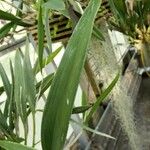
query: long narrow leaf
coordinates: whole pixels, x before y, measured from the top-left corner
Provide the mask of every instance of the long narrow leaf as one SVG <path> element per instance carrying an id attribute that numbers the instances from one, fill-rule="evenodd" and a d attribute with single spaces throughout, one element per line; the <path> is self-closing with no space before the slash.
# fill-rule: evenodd
<path id="1" fill-rule="evenodd" d="M 27 140 L 28 129 L 27 118 L 27 94 L 25 88 L 25 82 L 23 74 L 24 74 L 23 63 L 23 54 L 19 51 L 18 50 L 15 57 L 14 74 L 15 79 L 14 90 L 14 97 L 17 109 L 17 115 L 16 117 L 18 117 L 18 115 L 19 115 L 21 119 L 23 124 L 24 130 L 25 144 Z"/>
<path id="2" fill-rule="evenodd" d="M 24 145 L 13 142 L 7 141 L 2 140 L 4 141 L 0 140 L 0 147 L 4 148 L 6 150 L 35 150 L 35 149 L 28 147 Z"/>
<path id="3" fill-rule="evenodd" d="M 43 7 L 45 7 L 47 9 L 57 10 L 57 11 L 61 10 L 65 10 L 65 5 L 64 0 L 48 0 L 44 5 L 43 3 Z"/>
<path id="4" fill-rule="evenodd" d="M 101 29 L 97 29 L 99 28 L 95 26 L 97 25 L 94 25 L 93 30 L 93 35 L 97 37 L 99 40 L 104 41 L 105 41 L 105 39 L 100 30 Z"/>
<path id="5" fill-rule="evenodd" d="M 112 11 L 114 14 L 117 21 L 119 21 L 119 22 L 124 29 L 125 29 L 129 26 L 129 22 L 126 20 L 128 19 L 127 14 L 128 14 L 127 11 L 125 4 L 125 1 L 123 0 L 115 1 L 117 0 L 108 0 L 110 6 Z"/>
<path id="6" fill-rule="evenodd" d="M 8 97 L 10 96 L 11 90 L 11 85 L 9 80 L 3 67 L 1 63 L 0 64 L 0 75 L 2 79 L 5 91 Z"/>
<path id="7" fill-rule="evenodd" d="M 84 62 L 86 55 L 88 44 L 90 40 L 94 23 L 94 19 L 99 8 L 101 1 L 102 0 L 91 0 L 88 7 L 86 9 L 84 14 L 83 14 L 74 30 L 74 31 L 70 39 L 63 57 L 53 82 L 48 96 L 43 115 L 41 134 L 41 138 L 43 150 L 54 150 L 52 149 L 58 150 L 62 149 L 65 141 L 69 122 L 70 116 L 72 112 L 74 100 L 79 81 L 80 76 L 84 63 Z"/>
<path id="8" fill-rule="evenodd" d="M 41 81 L 36 84 L 37 94 L 39 91 L 40 89 L 40 93 L 39 96 L 40 98 L 43 94 L 50 86 L 54 77 L 54 74 L 53 73 L 51 74 L 46 77 Z"/>
<path id="9" fill-rule="evenodd" d="M 83 113 L 88 110 L 88 109 L 92 107 L 92 105 L 85 105 L 81 106 L 73 108 L 72 113 L 73 114 Z"/>
<path id="10" fill-rule="evenodd" d="M 9 32 L 10 30 L 14 25 L 15 24 L 11 22 L 3 26 L 0 30 L 0 39 L 5 37 Z"/>
<path id="11" fill-rule="evenodd" d="M 14 134 L 10 129 L 7 123 L 7 121 L 1 110 L 0 111 L 0 131 L 5 135 L 3 136 L 7 137 L 7 139 L 15 141 L 13 140 L 17 140 Z"/>
<path id="12" fill-rule="evenodd" d="M 24 68 L 24 72 L 23 77 L 24 75 L 25 90 L 26 96 L 29 103 L 30 108 L 32 111 L 33 114 L 35 111 L 35 104 L 36 90 L 35 83 L 35 79 L 31 64 L 29 56 L 29 50 L 27 47 L 25 54 L 24 61 L 24 65 L 23 70 Z"/>
<path id="13" fill-rule="evenodd" d="M 4 115 L 6 119 L 8 116 L 8 110 L 10 101 L 11 91 L 11 85 L 9 80 L 3 67 L 1 63 L 0 64 L 0 75 L 2 79 L 4 87 L 7 97 L 6 104 L 5 102 Z"/>
<path id="14" fill-rule="evenodd" d="M 7 123 L 6 119 L 1 110 L 0 111 L 0 131 L 4 133 L 3 134 L 7 137 L 11 136 L 9 134 L 9 127 Z"/>
<path id="15" fill-rule="evenodd" d="M 48 49 L 51 54 L 52 50 L 52 42 L 51 37 L 50 26 L 49 13 L 49 9 L 46 9 L 44 15 L 45 13 L 45 18 L 44 16 L 45 20 L 45 32 L 47 44 Z"/>
<path id="16" fill-rule="evenodd" d="M 48 64 L 51 62 L 52 62 L 55 57 L 56 55 L 57 57 L 57 54 L 61 51 L 62 47 L 61 45 L 58 49 L 57 49 L 43 60 L 42 63 L 42 68 L 43 68 Z M 35 64 L 34 69 L 33 69 L 35 74 L 39 72 L 40 70 L 39 62 L 37 61 Z"/>
<path id="17" fill-rule="evenodd" d="M 11 89 L 11 93 L 9 107 L 9 113 L 8 111 L 9 115 L 9 125 L 11 130 L 13 131 L 15 125 L 14 124 L 14 113 L 16 116 L 16 111 L 14 105 L 15 105 L 14 98 L 14 71 L 13 66 L 11 60 L 10 62 L 10 66 L 11 76 L 12 82 Z"/>
<path id="18" fill-rule="evenodd" d="M 16 54 L 15 58 L 14 73 L 15 80 L 14 89 L 14 96 L 17 108 L 17 111 L 21 118 L 24 124 L 27 121 L 25 121 L 26 119 L 26 99 L 23 92 L 24 92 L 24 83 L 23 72 L 24 74 L 23 70 L 22 61 L 21 55 L 19 51 L 17 51 Z"/>
<path id="19" fill-rule="evenodd" d="M 119 73 L 118 73 L 111 83 L 106 89 L 105 91 L 104 89 L 104 91 L 97 100 L 94 104 L 92 108 L 91 109 L 91 110 L 88 115 L 86 119 L 85 123 L 87 123 L 97 109 L 103 100 L 109 95 L 113 88 L 116 84 L 119 78 Z"/>
<path id="20" fill-rule="evenodd" d="M 0 96 L 4 91 L 4 86 L 1 86 L 0 89 Z"/>
<path id="21" fill-rule="evenodd" d="M 87 96 L 83 90 L 82 92 L 82 103 L 80 104 L 84 105 L 88 105 L 88 100 Z M 86 114 L 86 112 L 83 112 L 83 120 L 85 118 Z"/>
<path id="22" fill-rule="evenodd" d="M 100 132 L 96 130 L 94 130 L 85 125 L 78 122 L 72 119 L 71 120 L 72 122 L 77 124 L 77 125 L 81 127 L 85 130 L 89 131 L 95 134 L 105 137 L 115 140 L 115 138 L 107 134 Z"/>
<path id="23" fill-rule="evenodd" d="M 9 20 L 14 23 L 21 26 L 31 26 L 31 24 L 29 23 L 24 22 L 19 18 L 10 13 L 2 11 L 1 9 L 0 11 L 0 19 L 7 20 Z"/>
<path id="24" fill-rule="evenodd" d="M 44 31 L 44 27 L 42 19 L 42 8 L 41 3 L 42 5 L 42 0 L 40 0 L 39 4 L 39 8 L 38 21 L 38 57 L 39 61 L 40 71 L 42 68 L 43 54 L 44 46 L 44 34 L 45 36 Z"/>

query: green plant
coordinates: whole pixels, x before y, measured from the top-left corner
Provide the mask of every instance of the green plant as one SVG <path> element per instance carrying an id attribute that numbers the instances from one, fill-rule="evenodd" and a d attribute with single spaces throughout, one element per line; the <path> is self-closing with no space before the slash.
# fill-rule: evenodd
<path id="1" fill-rule="evenodd" d="M 38 13 L 37 19 L 38 33 L 38 44 L 37 51 L 38 57 L 33 68 L 31 64 L 29 56 L 29 52 L 28 41 L 26 47 L 25 54 L 18 50 L 16 52 L 14 65 L 10 60 L 11 80 L 9 80 L 4 68 L 0 64 L 0 74 L 4 85 L 0 87 L 0 93 L 6 93 L 7 97 L 4 110 L 0 112 L 0 128 L 2 132 L 3 138 L 0 142 L 0 146 L 6 149 L 11 150 L 18 147 L 18 149 L 32 149 L 17 143 L 25 142 L 23 143 L 27 146 L 28 126 L 28 119 L 29 115 L 32 115 L 33 121 L 32 147 L 34 148 L 36 144 L 35 137 L 35 130 L 36 126 L 35 121 L 35 115 L 37 111 L 43 112 L 43 110 L 37 110 L 36 108 L 37 102 L 42 96 L 46 90 L 50 87 L 44 110 L 42 122 L 41 139 L 43 150 L 59 150 L 63 148 L 66 138 L 67 131 L 70 119 L 71 113 L 82 113 L 88 110 L 89 111 L 88 120 L 90 119 L 100 104 L 112 90 L 120 76 L 118 74 L 106 90 L 96 101 L 92 106 L 84 105 L 73 109 L 74 100 L 80 77 L 82 71 L 88 48 L 88 44 L 90 40 L 92 33 L 101 40 L 105 40 L 98 29 L 94 24 L 94 20 L 100 6 L 102 0 L 91 0 L 88 7 L 86 8 L 84 13 L 79 20 L 68 43 L 63 57 L 59 67 L 55 73 L 48 75 L 40 81 L 36 83 L 36 76 L 39 71 L 42 75 L 42 70 L 45 66 L 53 61 L 54 57 L 58 54 L 62 47 L 58 48 L 55 52 L 51 53 L 45 58 L 43 58 L 44 47 L 45 47 L 44 39 L 46 35 L 48 45 L 50 52 L 52 45 L 49 26 L 49 20 L 48 16 L 54 11 L 61 13 L 63 11 L 67 11 L 68 1 L 58 0 L 44 1 L 40 0 L 34 5 Z M 1 19 L 11 21 L 1 28 L 2 34 L 0 34 L 0 38 L 4 37 L 10 32 L 15 29 L 16 25 L 23 26 L 30 26 L 32 25 L 22 19 L 20 15 L 15 16 L 1 10 L 2 14 Z M 24 136 L 20 137 L 18 134 L 19 119 L 20 117 L 24 127 Z M 98 134 L 112 138 L 112 137 L 89 128 L 85 124 L 80 124 L 82 128 Z"/>
<path id="2" fill-rule="evenodd" d="M 141 59 L 144 67 L 149 67 L 150 65 L 150 21 L 150 4 L 148 0 L 143 0 L 145 1 L 139 0 L 126 1 L 122 0 L 119 1 L 115 0 L 108 0 L 112 11 L 114 16 L 110 21 L 110 26 L 114 29 L 123 33 L 124 34 L 129 36 L 131 41 L 137 49 L 138 49 L 141 56 Z"/>
<path id="3" fill-rule="evenodd" d="M 6 92 L 7 98 L 5 105 L 4 111 L 0 110 L 0 130 L 2 135 L 1 139 L 4 141 L 0 141 L 0 146 L 8 150 L 12 150 L 18 147 L 20 149 L 24 149 L 28 150 L 33 148 L 26 147 L 18 143 L 24 142 L 25 145 L 27 144 L 27 138 L 29 130 L 28 129 L 28 123 L 29 125 L 28 118 L 30 114 L 32 114 L 33 120 L 33 135 L 32 139 L 33 139 L 32 147 L 36 146 L 35 137 L 35 130 L 36 126 L 35 121 L 35 113 L 38 111 L 44 111 L 36 109 L 36 103 L 44 93 L 51 85 L 52 81 L 54 77 L 54 74 L 51 74 L 45 77 L 43 80 L 36 83 L 35 80 L 36 80 L 34 72 L 34 68 L 31 67 L 28 51 L 27 49 L 25 55 L 17 51 L 16 53 L 14 65 L 10 62 L 11 76 L 11 81 L 9 81 L 8 77 L 2 65 L 0 63 L 0 76 L 2 77 L 3 85 L 2 89 L 1 94 Z M 107 96 L 111 92 L 117 81 L 119 77 L 118 73 L 112 82 L 96 101 L 93 105 L 85 105 L 78 107 L 72 108 L 71 114 L 79 113 L 83 113 L 89 109 L 88 115 L 84 118 L 86 118 L 84 123 L 82 124 L 75 121 L 71 120 L 85 130 L 92 132 L 99 135 L 108 137 L 109 138 L 114 139 L 114 137 L 108 135 L 97 131 L 92 129 L 87 126 L 87 123 L 101 103 Z M 22 121 L 24 126 L 24 137 L 21 137 L 17 134 L 19 130 L 19 117 Z M 49 56 L 47 58 L 53 57 L 57 50 Z M 55 109 L 55 113 L 60 110 Z M 59 129 L 61 126 L 60 121 L 59 123 Z M 50 125 L 46 124 L 47 127 L 50 127 Z M 62 111 L 66 110 L 66 106 Z M 66 121 L 66 125 L 70 124 Z M 58 136 L 57 132 L 54 133 Z M 52 103 L 51 106 L 55 106 Z M 47 116 L 42 115 L 46 118 Z M 48 142 L 47 139 L 44 141 Z M 60 89 L 60 94 L 62 91 Z M 64 134 L 67 132 L 65 130 Z M 57 147 L 55 145 L 54 149 Z M 40 139 L 45 140 L 43 138 Z M 54 130 L 56 129 L 51 129 Z M 48 105 L 47 106 L 48 109 Z"/>
<path id="4" fill-rule="evenodd" d="M 7 75 L 2 65 L 0 63 L 0 75 L 2 79 L 3 83 L 3 85 L 1 88 L 1 94 L 5 92 L 7 96 L 4 109 L 3 112 L 0 108 L 0 119 L 1 117 L 0 125 L 0 129 L 2 136 L 3 140 L 7 139 L 7 140 L 19 143 L 24 141 L 25 145 L 27 144 L 28 128 L 28 118 L 30 114 L 32 114 L 33 120 L 33 141 L 32 145 L 34 148 L 35 144 L 35 122 L 36 104 L 37 102 L 44 93 L 50 86 L 52 82 L 54 75 L 55 74 L 51 74 L 45 77 L 43 80 L 36 83 L 36 75 L 39 71 L 34 72 L 35 69 L 31 67 L 30 59 L 29 57 L 28 48 L 25 53 L 25 54 L 20 53 L 22 52 L 17 51 L 15 57 L 15 61 L 13 65 L 11 61 L 10 60 L 11 80 L 12 81 L 9 80 Z M 24 126 L 24 137 L 20 137 L 17 133 L 19 132 L 19 128 L 18 128 L 20 123 L 19 118 L 21 118 L 21 120 Z M 56 51 L 58 54 L 57 49 L 54 53 L 50 54 L 47 58 L 54 58 Z M 53 60 L 47 59 L 50 63 Z M 47 63 L 43 66 L 44 68 Z"/>
<path id="5" fill-rule="evenodd" d="M 92 32 L 92 28 L 94 23 L 94 19 L 98 10 L 100 4 L 100 0 L 94 0 L 96 1 L 91 1 L 85 12 L 81 18 L 80 19 L 70 39 L 60 65 L 58 69 L 52 85 L 51 88 L 50 92 L 48 96 L 46 105 L 45 106 L 42 123 L 42 128 L 41 132 L 42 138 L 41 137 L 42 142 L 42 146 L 44 150 L 50 149 L 54 149 L 58 150 L 62 148 L 64 144 L 67 132 L 68 125 L 74 102 L 74 99 L 78 84 L 80 76 L 84 62 L 86 54 L 88 43 L 90 39 Z M 81 43 L 79 41 L 83 40 L 85 41 Z M 80 43 L 79 46 L 75 43 Z"/>

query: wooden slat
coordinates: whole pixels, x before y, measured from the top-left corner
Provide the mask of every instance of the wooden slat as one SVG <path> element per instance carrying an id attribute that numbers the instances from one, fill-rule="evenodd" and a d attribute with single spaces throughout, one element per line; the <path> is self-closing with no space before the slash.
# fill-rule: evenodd
<path id="1" fill-rule="evenodd" d="M 68 40 L 71 35 L 72 31 L 72 27 L 70 26 L 69 28 L 68 25 L 69 19 L 64 16 L 57 13 L 54 13 L 50 18 L 50 25 L 49 23 L 51 33 L 52 33 L 52 42 L 61 42 L 59 41 L 66 42 Z M 98 24 L 101 22 L 102 18 L 108 18 L 111 14 L 111 12 L 107 1 L 105 0 L 103 0 L 102 4 L 95 20 L 95 23 Z M 28 27 L 28 32 L 30 32 L 33 36 L 36 41 L 37 41 L 37 25 L 35 25 L 33 26 L 29 28 Z M 81 4 L 82 6 L 84 10 L 88 3 L 88 0 L 83 0 L 79 1 Z M 54 31 L 57 26 L 57 29 L 56 36 L 53 36 L 53 32 L 54 33 L 56 32 Z M 32 17 L 33 19 L 33 16 L 37 16 L 36 15 L 32 15 Z"/>

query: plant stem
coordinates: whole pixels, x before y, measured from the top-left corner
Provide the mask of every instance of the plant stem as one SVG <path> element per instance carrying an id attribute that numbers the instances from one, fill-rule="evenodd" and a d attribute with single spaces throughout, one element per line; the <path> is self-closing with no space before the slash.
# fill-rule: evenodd
<path id="1" fill-rule="evenodd" d="M 32 147 L 36 146 L 35 145 L 35 134 L 36 130 L 35 119 L 35 114 L 34 112 L 32 116 L 33 122 L 33 134 Z"/>
<path id="2" fill-rule="evenodd" d="M 25 124 L 24 125 L 24 132 L 25 140 L 24 144 L 27 145 L 27 141 L 28 131 L 28 127 L 27 123 Z"/>

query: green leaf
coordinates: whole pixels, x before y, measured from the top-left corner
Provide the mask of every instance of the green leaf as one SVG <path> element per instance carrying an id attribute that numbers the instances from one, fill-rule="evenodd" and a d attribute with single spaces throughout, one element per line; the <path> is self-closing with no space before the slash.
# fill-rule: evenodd
<path id="1" fill-rule="evenodd" d="M 88 99 L 84 91 L 82 91 L 82 105 L 87 105 L 88 103 Z"/>
<path id="2" fill-rule="evenodd" d="M 2 79 L 4 87 L 5 93 L 6 91 L 7 99 L 5 103 L 4 114 L 5 118 L 9 117 L 8 116 L 8 112 L 10 100 L 11 94 L 11 85 L 9 80 L 3 67 L 1 63 L 0 64 L 0 75 Z"/>
<path id="3" fill-rule="evenodd" d="M 129 26 L 130 22 L 128 22 L 129 13 L 128 15 L 126 7 L 125 2 L 124 0 L 115 1 L 117 0 L 108 0 L 110 7 L 116 19 L 117 22 L 118 20 L 118 22 L 122 27 L 122 29 L 123 27 L 125 31 L 128 26 Z"/>
<path id="4" fill-rule="evenodd" d="M 103 100 L 105 100 L 108 95 L 109 95 L 113 88 L 116 84 L 119 78 L 119 73 L 118 73 L 111 83 L 104 91 L 105 92 L 102 92 L 100 96 L 96 101 L 92 107 L 88 115 L 87 115 L 85 123 L 87 123 L 91 117 L 92 117 L 94 113 L 97 109 Z"/>
<path id="5" fill-rule="evenodd" d="M 66 18 L 70 19 L 69 13 L 67 9 L 63 10 L 59 10 L 59 14 L 60 13 L 66 17 Z"/>
<path id="6" fill-rule="evenodd" d="M 52 52 L 52 43 L 50 29 L 50 25 L 49 14 L 49 10 L 46 9 L 44 12 L 45 28 L 45 33 L 46 37 L 47 45 L 49 52 L 49 53 Z"/>
<path id="7" fill-rule="evenodd" d="M 141 2 L 143 3 L 143 13 L 144 15 L 148 15 L 150 11 L 150 5 L 149 0 L 145 0 Z"/>
<path id="8" fill-rule="evenodd" d="M 62 149 L 65 141 L 69 122 L 70 117 L 72 112 L 74 101 L 75 96 L 79 81 L 81 72 L 83 67 L 86 55 L 87 49 L 91 36 L 94 23 L 94 19 L 99 8 L 101 1 L 102 0 L 91 0 L 88 7 L 85 10 L 84 14 L 83 14 L 75 28 L 66 48 L 66 50 L 56 74 L 52 84 L 50 90 L 45 107 L 43 115 L 41 133 L 41 139 L 43 150 L 54 150 L 52 149 L 58 150 Z"/>
<path id="9" fill-rule="evenodd" d="M 5 117 L 1 110 L 0 111 L 0 129 L 2 133 L 3 131 L 3 133 L 6 137 L 10 137 L 9 132 L 9 128 Z"/>
<path id="10" fill-rule="evenodd" d="M 94 25 L 93 30 L 93 35 L 99 39 L 99 40 L 104 41 L 105 41 L 105 39 L 103 35 L 100 30 L 101 29 L 97 29 L 99 28 Z"/>
<path id="11" fill-rule="evenodd" d="M 14 134 L 10 129 L 7 123 L 7 121 L 4 115 L 0 109 L 0 130 L 4 135 L 4 136 L 8 138 L 6 139 L 13 140 L 17 140 L 15 135 Z"/>
<path id="12" fill-rule="evenodd" d="M 4 140 L 0 140 L 0 147 L 4 148 L 6 150 L 35 150 L 35 149 L 28 147 L 24 145 L 13 142 L 8 141 Z"/>
<path id="13" fill-rule="evenodd" d="M 84 105 L 88 105 L 88 99 L 84 91 L 82 91 L 82 103 L 83 107 Z M 86 114 L 86 112 L 83 112 L 83 120 L 85 118 Z"/>
<path id="14" fill-rule="evenodd" d="M 61 50 L 62 50 L 63 46 L 61 46 L 58 48 L 46 58 L 43 60 L 43 64 L 42 67 L 44 67 L 48 64 L 53 61 L 53 60 Z"/>
<path id="15" fill-rule="evenodd" d="M 0 96 L 4 91 L 4 86 L 1 86 L 0 89 Z"/>
<path id="16" fill-rule="evenodd" d="M 43 8 L 44 7 L 47 9 L 57 10 L 57 11 L 61 10 L 65 10 L 65 4 L 63 0 L 48 0 L 47 2 L 43 4 Z"/>
<path id="17" fill-rule="evenodd" d="M 19 18 L 10 13 L 2 11 L 1 9 L 0 12 L 0 19 L 12 21 L 11 22 L 18 25 L 27 27 L 32 25 L 32 24 L 24 22 Z"/>
<path id="18" fill-rule="evenodd" d="M 14 122 L 14 114 L 17 115 L 15 114 L 16 112 L 14 105 L 15 105 L 14 100 L 14 82 L 15 84 L 14 79 L 14 72 L 12 63 L 10 60 L 10 66 L 11 76 L 12 82 L 11 89 L 11 93 L 9 107 L 9 113 L 8 111 L 9 115 L 9 125 L 11 130 L 13 131 L 14 129 L 14 125 L 15 127 Z"/>
<path id="19" fill-rule="evenodd" d="M 15 57 L 14 73 L 14 78 L 15 82 L 14 87 L 14 98 L 16 103 L 17 111 L 23 122 L 24 124 L 26 121 L 26 99 L 24 91 L 25 92 L 24 78 L 23 75 L 24 74 L 21 54 L 19 53 L 21 52 L 17 51 Z"/>
<path id="20" fill-rule="evenodd" d="M 42 0 L 40 0 L 39 5 L 38 21 L 38 57 L 39 61 L 40 71 L 42 68 L 43 54 L 44 48 L 44 35 L 45 37 L 44 27 L 42 19 L 42 8 L 41 3 L 42 5 Z"/>
<path id="21" fill-rule="evenodd" d="M 8 23 L 1 28 L 0 31 L 0 39 L 5 37 L 9 32 L 10 30 L 14 25 L 15 24 L 11 22 L 9 23 Z"/>
<path id="22" fill-rule="evenodd" d="M 88 105 L 84 106 L 81 106 L 73 108 L 72 113 L 73 114 L 83 113 L 88 110 L 88 109 L 92 107 L 92 105 Z"/>
<path id="23" fill-rule="evenodd" d="M 39 96 L 40 98 L 43 94 L 50 86 L 54 77 L 54 73 L 51 74 L 45 77 L 42 81 L 38 82 L 36 86 L 37 92 L 38 93 L 40 89 L 40 93 Z"/>
<path id="24" fill-rule="evenodd" d="M 7 95 L 7 97 L 10 97 L 11 89 L 11 85 L 9 80 L 3 67 L 1 63 L 0 64 L 0 75 L 2 79 L 5 91 Z"/>
<path id="25" fill-rule="evenodd" d="M 35 78 L 32 68 L 29 56 L 29 49 L 27 45 L 24 59 L 24 63 L 23 66 L 24 72 L 23 77 L 24 75 L 25 90 L 26 97 L 28 102 L 29 102 L 29 106 L 33 114 L 35 111 L 35 105 L 36 89 L 35 82 Z"/>
<path id="26" fill-rule="evenodd" d="M 27 96 L 28 96 L 25 89 L 24 71 L 23 61 L 23 57 L 24 57 L 22 53 L 20 52 L 22 51 L 17 51 L 15 57 L 14 74 L 14 82 L 15 80 L 14 89 L 14 99 L 16 104 L 17 112 L 15 113 L 18 115 L 15 117 L 19 117 L 18 116 L 19 115 L 21 119 L 23 124 L 24 130 L 25 144 L 27 140 L 28 131 L 27 116 Z"/>
<path id="27" fill-rule="evenodd" d="M 72 0 L 68 0 L 70 4 L 70 6 L 71 4 L 74 10 L 75 11 L 79 13 L 79 14 L 83 14 L 83 10 L 81 4 L 79 2 Z"/>
<path id="28" fill-rule="evenodd" d="M 150 6 L 149 0 L 145 0 L 140 2 L 143 3 L 142 7 L 143 7 L 142 11 L 142 15 L 145 22 L 143 23 L 150 25 L 149 22 Z M 140 21 L 140 20 L 139 19 L 139 21 Z"/>
<path id="29" fill-rule="evenodd" d="M 74 123 L 75 123 L 85 130 L 89 131 L 95 134 L 105 137 L 115 140 L 117 139 L 107 134 L 100 132 L 96 130 L 94 130 L 85 125 L 78 122 L 72 119 L 70 120 Z"/>
<path id="30" fill-rule="evenodd" d="M 48 54 L 50 55 L 46 57 L 42 62 L 42 68 L 43 68 L 48 64 L 51 62 L 52 62 L 55 57 L 56 55 L 57 57 L 57 54 L 61 51 L 62 47 L 61 45 L 60 47 L 53 52 L 54 53 Z M 34 69 L 33 69 L 35 74 L 39 72 L 40 70 L 39 62 L 37 61 L 35 64 Z"/>

